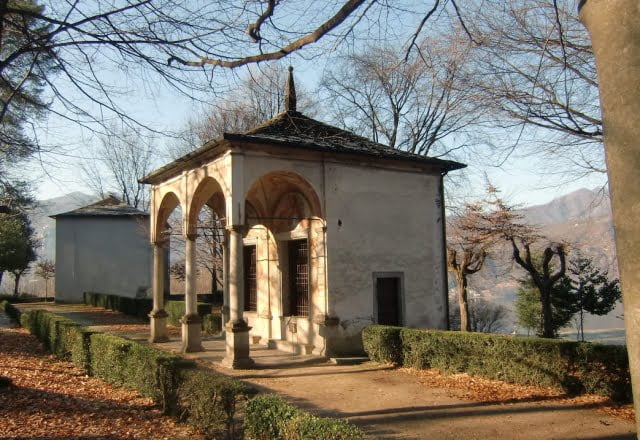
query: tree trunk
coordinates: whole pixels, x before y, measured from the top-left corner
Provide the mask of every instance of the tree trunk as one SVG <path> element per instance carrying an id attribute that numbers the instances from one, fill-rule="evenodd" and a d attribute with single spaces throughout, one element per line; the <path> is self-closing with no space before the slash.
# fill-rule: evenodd
<path id="1" fill-rule="evenodd" d="M 460 312 L 460 330 L 466 332 L 471 331 L 470 324 L 470 316 L 468 304 L 467 289 L 467 279 L 465 274 L 461 270 L 457 270 L 455 274 L 456 278 L 457 292 L 459 306 Z"/>
<path id="2" fill-rule="evenodd" d="M 0 285 L 1 285 L 4 273 L 4 271 L 0 271 Z"/>
<path id="3" fill-rule="evenodd" d="M 554 338 L 555 336 L 554 328 L 553 323 L 553 316 L 551 302 L 551 298 L 550 289 L 540 288 L 540 297 L 542 308 L 542 314 L 543 328 L 542 337 L 547 338 Z"/>
<path id="4" fill-rule="evenodd" d="M 640 11 L 637 0 L 583 0 L 581 4 L 580 17 L 590 33 L 596 61 L 604 128 L 606 156 L 617 252 L 625 313 L 626 338 L 635 407 L 636 426 L 640 428 L 640 271 L 638 253 L 640 246 L 640 223 L 637 216 L 640 211 L 640 185 L 636 184 L 640 162 L 640 120 L 640 25 Z"/>
<path id="5" fill-rule="evenodd" d="M 13 295 L 14 297 L 18 297 L 19 293 L 19 284 L 22 273 L 14 273 L 14 290 Z"/>

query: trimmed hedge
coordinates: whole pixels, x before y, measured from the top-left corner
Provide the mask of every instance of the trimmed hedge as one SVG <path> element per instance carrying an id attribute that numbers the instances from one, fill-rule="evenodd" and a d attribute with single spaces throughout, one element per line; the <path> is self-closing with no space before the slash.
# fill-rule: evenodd
<path id="1" fill-rule="evenodd" d="M 146 345 L 112 335 L 90 331 L 68 319 L 44 310 L 34 310 L 20 314 L 20 321 L 57 356 L 70 360 L 90 374 L 112 384 L 135 389 L 145 396 L 151 397 L 162 406 L 164 413 L 173 416 L 202 430 L 208 438 L 235 438 L 236 417 L 240 408 L 255 391 L 239 381 L 220 374 L 212 370 L 199 367 L 196 363 Z M 248 438 L 261 439 L 357 440 L 364 438 L 363 431 L 343 420 L 317 417 L 298 409 L 276 396 L 267 395 L 252 398 L 244 408 L 245 420 L 245 434 Z M 0 304 L 0 309 L 5 310 L 13 307 L 3 300 Z"/>
<path id="2" fill-rule="evenodd" d="M 617 401 L 630 401 L 632 396 L 626 347 L 537 338 L 525 338 L 491 334 L 439 331 L 380 326 L 369 326 L 363 330 L 363 346 L 371 359 L 382 362 L 389 362 L 419 369 L 433 368 L 449 373 L 466 373 L 517 384 L 547 386 L 560 388 L 570 393 L 593 393 L 607 396 Z"/>
<path id="3" fill-rule="evenodd" d="M 275 395 L 262 395 L 253 398 L 247 403 L 245 411 L 245 438 L 256 440 L 356 440 L 364 439 L 364 433 L 359 429 L 345 420 L 339 419 L 316 417 L 287 403 L 281 398 Z"/>
<path id="4" fill-rule="evenodd" d="M 175 416 L 201 429 L 211 438 L 233 435 L 237 405 L 245 402 L 250 391 L 243 383 L 208 369 L 200 368 L 193 362 L 155 348 L 116 336 L 90 331 L 68 319 L 44 310 L 34 310 L 21 315 L 21 323 L 42 341 L 46 347 L 59 357 L 71 360 L 87 372 L 112 384 L 135 389 L 145 396 L 151 397 L 162 406 L 166 414 Z M 3 302 L 0 307 L 6 307 Z"/>
<path id="5" fill-rule="evenodd" d="M 20 311 L 14 306 L 13 306 L 9 300 L 3 299 L 4 300 L 0 300 L 0 311 L 4 312 L 5 313 L 13 320 L 17 322 L 19 322 L 20 316 Z"/>
<path id="6" fill-rule="evenodd" d="M 100 293 L 90 292 L 84 292 L 83 295 L 85 304 L 104 308 L 145 319 L 147 318 L 153 307 L 153 301 L 149 298 L 132 298 Z"/>
<path id="7" fill-rule="evenodd" d="M 84 304 L 105 308 L 141 318 L 147 319 L 153 307 L 153 300 L 148 298 L 130 298 L 114 295 L 91 292 L 84 292 Z M 220 315 L 211 315 L 211 304 L 198 302 L 197 305 L 197 313 L 202 319 L 202 330 L 206 333 L 214 334 L 222 331 L 222 319 Z M 172 325 L 180 326 L 185 309 L 185 305 L 184 301 L 167 301 L 165 304 L 165 310 L 168 315 L 167 322 Z"/>

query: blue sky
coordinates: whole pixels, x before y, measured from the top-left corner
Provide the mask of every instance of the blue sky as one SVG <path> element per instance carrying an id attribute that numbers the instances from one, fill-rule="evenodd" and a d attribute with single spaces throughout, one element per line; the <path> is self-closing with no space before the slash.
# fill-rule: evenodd
<path id="1" fill-rule="evenodd" d="M 58 146 L 50 153 L 44 153 L 32 161 L 19 171 L 21 178 L 32 180 L 37 198 L 45 199 L 76 191 L 91 193 L 80 170 L 81 161 L 94 159 L 93 146 L 99 142 L 95 134 L 67 122 L 58 117 L 51 116 L 35 131 L 43 144 L 54 144 Z M 519 157 L 517 151 L 499 168 L 491 166 L 492 159 L 482 163 L 478 160 L 470 161 L 468 171 L 471 184 L 465 191 L 470 198 L 482 196 L 484 173 L 488 175 L 493 184 L 497 185 L 512 203 L 527 205 L 540 204 L 583 187 L 590 188 L 600 187 L 606 183 L 606 175 L 593 175 L 579 180 L 559 179 L 551 179 L 546 172 L 551 164 L 534 157 Z M 181 129 L 189 118 L 204 111 L 201 104 L 173 92 L 161 83 L 134 77 L 136 69 L 126 71 L 110 70 L 104 74 L 123 93 L 118 97 L 121 107 L 138 120 L 161 131 L 176 131 Z M 315 90 L 325 68 L 330 65 L 336 52 L 330 46 L 324 45 L 322 56 L 317 56 L 318 50 L 290 56 L 286 61 L 295 67 L 296 82 L 309 90 Z M 156 165 L 160 166 L 170 159 L 165 155 L 165 145 L 172 140 L 165 136 L 156 136 Z M 233 89 L 234 83 L 225 80 L 238 76 L 242 72 L 217 71 L 216 76 L 220 79 L 215 86 L 216 90 Z M 215 101 L 213 94 L 205 100 Z M 310 53 L 316 55 L 306 59 Z M 414 25 L 405 27 L 413 29 Z"/>

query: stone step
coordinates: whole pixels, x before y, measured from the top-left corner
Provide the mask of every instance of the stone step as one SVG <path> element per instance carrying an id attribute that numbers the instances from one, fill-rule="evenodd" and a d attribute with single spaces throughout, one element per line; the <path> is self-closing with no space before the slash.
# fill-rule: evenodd
<path id="1" fill-rule="evenodd" d="M 309 345 L 300 343 L 296 343 L 289 341 L 284 340 L 270 339 L 268 342 L 267 347 L 271 349 L 277 349 L 277 350 L 298 355 L 311 355 L 313 350 L 313 345 Z"/>
<path id="2" fill-rule="evenodd" d="M 330 363 L 337 365 L 356 365 L 369 361 L 369 358 L 365 356 L 366 357 L 359 357 L 355 356 L 357 357 L 333 357 L 329 359 Z"/>

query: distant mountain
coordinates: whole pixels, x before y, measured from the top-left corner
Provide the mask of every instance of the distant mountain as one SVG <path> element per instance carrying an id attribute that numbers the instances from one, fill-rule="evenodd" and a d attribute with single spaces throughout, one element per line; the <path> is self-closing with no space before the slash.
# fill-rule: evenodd
<path id="1" fill-rule="evenodd" d="M 55 220 L 50 218 L 49 216 L 69 211 L 86 205 L 98 199 L 98 197 L 85 194 L 81 192 L 73 192 L 62 196 L 38 201 L 36 207 L 31 210 L 29 216 L 37 237 L 41 240 L 42 245 L 38 252 L 40 258 L 45 258 L 55 260 Z"/>
<path id="2" fill-rule="evenodd" d="M 41 246 L 37 249 L 38 259 L 44 259 L 55 260 L 55 220 L 50 218 L 49 216 L 69 211 L 86 205 L 99 199 L 98 197 L 89 195 L 79 192 L 73 192 L 62 196 L 43 200 L 39 200 L 34 208 L 30 210 L 29 217 L 37 239 L 41 242 Z M 22 277 L 20 290 L 25 293 L 38 294 L 44 292 L 43 281 L 34 274 L 33 265 L 31 270 Z M 13 282 L 11 276 L 4 276 L 0 288 L 0 293 L 9 293 L 13 288 Z"/>
<path id="3" fill-rule="evenodd" d="M 599 190 L 581 189 L 555 199 L 548 203 L 524 208 L 520 211 L 528 223 L 539 226 L 542 234 L 555 241 L 569 242 L 570 251 L 580 250 L 583 254 L 591 258 L 599 268 L 608 270 L 611 278 L 619 277 L 615 249 L 614 234 L 609 195 Z M 524 272 L 510 260 L 511 250 L 506 244 L 504 247 L 496 249 L 481 272 L 469 278 L 469 285 L 476 295 L 504 305 L 511 308 L 515 300 L 515 295 L 518 285 L 517 280 L 525 276 Z M 619 328 L 623 326 L 623 321 L 617 317 L 623 314 L 621 305 L 605 317 L 588 316 L 586 328 Z"/>

